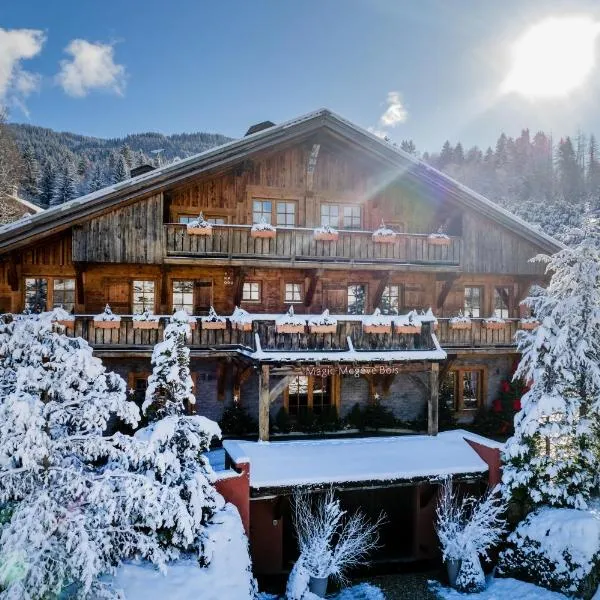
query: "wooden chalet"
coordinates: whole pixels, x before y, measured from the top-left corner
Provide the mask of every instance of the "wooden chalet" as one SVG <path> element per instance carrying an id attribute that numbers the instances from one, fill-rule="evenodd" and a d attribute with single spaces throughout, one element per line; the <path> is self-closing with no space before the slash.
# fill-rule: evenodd
<path id="1" fill-rule="evenodd" d="M 153 345 L 162 339 L 164 317 L 152 328 L 138 329 L 131 315 L 147 310 L 165 317 L 178 308 L 201 318 L 213 307 L 218 315 L 230 317 L 238 306 L 248 313 L 215 326 L 198 319 L 190 340 L 197 412 L 218 421 L 229 403 L 240 402 L 259 420 L 261 439 L 269 439 L 269 424 L 282 406 L 292 419 L 305 411 L 317 413 L 334 406 L 342 418 L 354 406 L 379 401 L 403 421 L 427 419 L 429 435 L 437 434 L 439 385 L 445 383 L 452 411 L 467 422 L 477 410 L 490 405 L 516 359 L 514 337 L 523 316 L 520 302 L 534 283 L 544 283 L 544 266 L 528 260 L 537 254 L 557 252 L 560 244 L 475 192 L 324 108 L 278 126 L 268 122 L 240 139 L 104 189 L 0 228 L 0 312 L 17 312 L 62 306 L 76 316 L 69 334 L 85 337 L 108 367 L 120 373 L 139 397 L 144 395 Z M 107 305 L 122 318 L 117 329 L 98 328 L 92 317 Z M 334 323 L 324 330 L 311 326 L 326 309 Z M 187 226 L 201 214 L 211 226 L 201 233 Z M 295 310 L 291 329 L 284 326 L 290 306 Z M 378 309 L 382 316 L 368 317 Z"/>

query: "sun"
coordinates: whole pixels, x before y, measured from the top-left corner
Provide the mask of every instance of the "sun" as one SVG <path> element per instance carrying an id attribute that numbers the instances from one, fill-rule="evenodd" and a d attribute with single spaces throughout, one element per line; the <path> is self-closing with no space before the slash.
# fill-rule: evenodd
<path id="1" fill-rule="evenodd" d="M 566 96 L 579 87 L 586 81 L 595 64 L 596 38 L 600 32 L 600 23 L 588 17 L 575 16 L 549 18 L 534 25 L 515 42 L 512 48 L 512 66 L 501 87 L 503 93 L 516 93 L 532 99 Z"/>

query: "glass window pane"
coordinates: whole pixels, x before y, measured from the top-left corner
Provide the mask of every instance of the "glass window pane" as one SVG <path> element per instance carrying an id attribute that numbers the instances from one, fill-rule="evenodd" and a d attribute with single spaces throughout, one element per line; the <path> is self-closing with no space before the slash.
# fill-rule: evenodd
<path id="1" fill-rule="evenodd" d="M 481 378 L 481 372 L 477 370 L 472 371 L 462 371 L 462 408 L 466 410 L 476 410 L 479 405 Z"/>
<path id="2" fill-rule="evenodd" d="M 510 289 L 506 287 L 499 288 L 494 288 L 494 316 L 505 319 L 509 317 L 509 309 Z"/>
<path id="3" fill-rule="evenodd" d="M 242 299 L 245 301 L 252 301 L 256 302 L 260 301 L 261 297 L 261 284 L 258 282 L 245 282 L 243 286 L 243 290 Z"/>
<path id="4" fill-rule="evenodd" d="M 65 279 L 57 278 L 53 280 L 53 307 L 61 307 L 70 312 L 74 311 L 75 299 L 75 279 Z"/>
<path id="5" fill-rule="evenodd" d="M 292 378 L 288 388 L 288 411 L 290 415 L 298 415 L 302 410 L 306 410 L 308 406 L 309 378 L 306 376 L 297 376 Z"/>
<path id="6" fill-rule="evenodd" d="M 175 311 L 183 310 L 189 314 L 193 314 L 193 298 L 194 282 L 190 280 L 186 280 L 182 281 L 173 281 L 172 300 L 172 306 Z"/>
<path id="7" fill-rule="evenodd" d="M 479 287 L 465 287 L 464 298 L 464 315 L 475 318 L 481 317 L 482 313 L 482 289 Z"/>
<path id="8" fill-rule="evenodd" d="M 148 280 L 149 281 L 139 280 L 137 281 L 133 281 L 133 297 L 132 310 L 134 314 L 143 312 L 147 310 L 154 313 L 155 303 L 155 292 L 154 281 Z"/>
<path id="9" fill-rule="evenodd" d="M 401 295 L 400 286 L 396 285 L 386 286 L 381 299 L 380 308 L 382 314 L 396 315 L 399 314 L 401 307 L 401 300 L 400 302 Z"/>
<path id="10" fill-rule="evenodd" d="M 277 225 L 291 227 L 295 226 L 295 202 L 277 202 Z"/>
<path id="11" fill-rule="evenodd" d="M 366 286 L 362 284 L 348 286 L 347 291 L 347 298 L 348 314 L 365 314 L 366 304 Z"/>
<path id="12" fill-rule="evenodd" d="M 345 206 L 344 209 L 343 226 L 347 229 L 360 229 L 361 225 L 361 210 L 360 206 Z"/>
<path id="13" fill-rule="evenodd" d="M 180 224 L 186 224 L 198 218 L 197 216 L 187 215 L 180 215 L 178 218 Z"/>
<path id="14" fill-rule="evenodd" d="M 272 221 L 272 202 L 267 200 L 253 200 L 253 223 L 258 223 L 265 222 L 271 225 Z"/>
<path id="15" fill-rule="evenodd" d="M 45 311 L 47 307 L 47 302 L 48 284 L 47 279 L 37 278 L 25 278 L 25 310 L 35 313 L 37 313 Z"/>
<path id="16" fill-rule="evenodd" d="M 313 406 L 313 412 L 316 414 L 320 414 L 331 406 L 331 381 L 329 377 L 315 377 L 312 382 L 313 386 L 312 390 Z"/>
<path id="17" fill-rule="evenodd" d="M 330 226 L 334 228 L 339 228 L 339 206 L 332 204 L 321 204 L 321 226 Z"/>
<path id="18" fill-rule="evenodd" d="M 223 217 L 209 217 L 205 219 L 208 222 L 215 225 L 222 225 L 226 224 L 226 219 Z"/>
<path id="19" fill-rule="evenodd" d="M 302 301 L 302 285 L 298 283 L 285 283 L 285 303 L 298 303 Z"/>

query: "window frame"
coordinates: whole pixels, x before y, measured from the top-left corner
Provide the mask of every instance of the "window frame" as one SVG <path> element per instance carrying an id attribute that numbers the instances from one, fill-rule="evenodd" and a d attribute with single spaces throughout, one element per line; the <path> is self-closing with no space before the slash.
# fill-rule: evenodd
<path id="1" fill-rule="evenodd" d="M 46 298 L 45 305 L 42 310 L 47 311 L 56 308 L 54 297 L 54 283 L 58 280 L 68 280 L 73 281 L 73 295 L 74 297 L 72 309 L 74 313 L 77 302 L 77 281 L 75 276 L 43 276 L 22 275 L 22 307 L 24 311 L 27 306 L 27 280 L 41 280 L 46 282 Z M 71 309 L 64 309 L 71 313 Z"/>
<path id="2" fill-rule="evenodd" d="M 249 303 L 257 304 L 262 302 L 262 296 L 263 288 L 262 281 L 258 280 L 245 280 L 242 285 L 242 296 L 241 301 Z M 245 289 L 246 285 L 251 285 L 254 284 L 258 286 L 258 299 L 249 299 L 245 297 Z"/>
<path id="3" fill-rule="evenodd" d="M 347 284 L 346 289 L 346 313 L 354 315 L 363 315 L 368 314 L 369 310 L 369 288 L 368 283 L 362 282 L 353 282 Z M 359 286 L 362 286 L 364 289 L 364 301 L 363 312 L 350 312 L 350 288 Z"/>
<path id="4" fill-rule="evenodd" d="M 223 213 L 200 209 L 198 212 L 191 212 L 187 211 L 177 212 L 177 223 L 180 225 L 186 225 L 190 221 L 196 220 L 201 212 L 206 220 L 214 225 L 229 225 L 229 216 Z M 212 223 L 211 219 L 223 219 L 223 223 Z M 182 221 L 182 219 L 187 219 L 186 221 Z"/>
<path id="5" fill-rule="evenodd" d="M 304 285 L 302 282 L 294 281 L 284 281 L 283 284 L 283 303 L 287 305 L 290 304 L 303 304 L 305 296 L 304 291 Z M 299 299 L 288 299 L 287 292 L 288 286 L 298 286 L 299 290 Z"/>
<path id="6" fill-rule="evenodd" d="M 484 286 L 480 285 L 465 285 L 463 293 L 463 314 L 468 317 L 473 318 L 483 318 L 484 314 L 485 298 L 485 290 Z M 472 311 L 467 311 L 467 290 L 475 290 L 475 289 L 479 290 L 479 301 L 478 314 L 473 316 Z"/>
<path id="7" fill-rule="evenodd" d="M 311 375 L 305 375 L 301 373 L 294 373 L 291 377 L 295 378 L 300 377 L 306 377 L 308 381 L 307 400 L 306 410 L 312 413 L 314 409 L 314 388 L 315 380 L 327 380 L 329 388 L 329 393 L 330 403 L 326 405 L 320 404 L 320 411 L 324 405 L 339 411 L 340 399 L 340 377 L 337 373 L 325 376 Z M 289 411 L 290 401 L 289 385 L 284 389 L 283 396 L 283 405 L 284 409 L 289 416 L 293 418 L 298 418 L 298 413 L 292 414 Z"/>
<path id="8" fill-rule="evenodd" d="M 381 310 L 382 314 L 399 315 L 403 309 L 404 305 L 404 284 L 396 284 L 392 283 L 385 286 L 379 304 L 378 308 Z M 386 291 L 391 288 L 397 288 L 397 313 L 390 313 L 384 312 L 382 305 L 383 301 L 386 296 Z"/>
<path id="9" fill-rule="evenodd" d="M 501 285 L 499 286 L 494 286 L 492 297 L 492 315 L 496 317 L 504 319 L 508 319 L 511 317 L 512 309 L 512 288 L 507 285 Z M 499 292 L 500 289 L 505 290 L 507 295 L 507 300 L 505 308 L 496 308 L 496 299 L 500 298 L 503 303 L 504 301 L 502 296 Z M 502 314 L 505 312 L 507 314 Z"/>
<path id="10" fill-rule="evenodd" d="M 192 297 L 191 302 L 191 311 L 188 313 L 191 317 L 194 313 L 195 299 L 194 290 L 195 292 L 195 280 L 193 279 L 174 278 L 170 282 L 170 297 L 171 309 L 174 313 L 175 310 L 183 310 L 180 308 L 176 308 L 175 297 L 175 291 L 174 287 L 176 283 L 185 282 L 191 283 L 191 293 Z M 178 292 L 184 294 L 188 292 Z"/>
<path id="11" fill-rule="evenodd" d="M 364 223 L 364 213 L 363 208 L 360 204 L 354 203 L 332 202 L 325 201 L 320 202 L 319 211 L 319 226 L 329 225 L 335 229 L 344 230 L 362 230 Z M 327 207 L 330 212 L 333 207 L 337 208 L 337 223 L 331 223 L 331 215 L 328 215 L 328 222 L 326 225 L 323 221 L 323 209 Z M 357 227 L 352 221 L 357 217 L 354 215 L 346 215 L 347 210 L 352 211 L 358 211 L 358 223 Z M 345 224 L 348 216 L 351 221 L 350 225 Z"/>
<path id="12" fill-rule="evenodd" d="M 65 308 L 69 313 L 74 309 L 77 302 L 77 286 L 76 277 L 51 277 L 52 285 L 48 287 L 48 297 L 49 295 L 48 305 L 53 308 L 57 308 L 57 302 L 56 298 L 57 292 L 55 285 L 57 281 L 72 281 L 73 285 L 72 290 L 58 290 L 63 293 L 72 291 L 73 295 L 72 309 Z M 64 300 L 60 305 L 64 307 L 65 304 Z"/>
<path id="13" fill-rule="evenodd" d="M 487 398 L 488 380 L 488 368 L 484 365 L 460 365 L 450 369 L 447 374 L 454 376 L 454 405 L 452 410 L 457 413 L 471 414 L 475 413 L 483 407 Z M 475 372 L 479 373 L 477 389 L 476 388 L 477 402 L 477 406 L 472 408 L 468 408 L 464 406 L 464 391 L 463 380 L 465 372 Z"/>
<path id="14" fill-rule="evenodd" d="M 270 215 L 268 223 L 276 227 L 285 228 L 293 228 L 298 227 L 298 199 L 283 197 L 275 198 L 260 196 L 251 196 L 251 224 L 256 224 L 262 222 L 255 219 L 255 209 L 254 205 L 256 202 L 265 203 L 271 203 L 270 213 L 262 209 L 260 213 L 263 217 L 268 214 Z M 280 214 L 288 215 L 293 214 L 293 224 L 283 223 L 279 223 L 279 205 L 293 206 L 293 213 L 285 212 Z"/>
<path id="15" fill-rule="evenodd" d="M 151 308 L 147 308 L 151 313 L 155 314 L 156 310 L 157 290 L 157 284 L 156 279 L 132 279 L 130 283 L 131 287 L 130 290 L 131 300 L 130 304 L 131 310 L 132 315 L 136 313 L 135 305 L 137 304 L 135 300 L 135 282 L 148 283 L 152 283 L 152 287 L 153 289 L 152 293 L 153 299 Z M 146 306 L 145 301 L 142 305 Z M 146 310 L 144 307 L 141 312 Z"/>

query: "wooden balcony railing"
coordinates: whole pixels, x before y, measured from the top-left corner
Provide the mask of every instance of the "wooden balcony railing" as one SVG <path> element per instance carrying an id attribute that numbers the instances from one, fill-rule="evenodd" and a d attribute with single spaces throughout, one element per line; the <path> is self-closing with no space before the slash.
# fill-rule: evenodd
<path id="1" fill-rule="evenodd" d="M 397 234 L 395 243 L 377 243 L 372 240 L 372 232 L 340 230 L 338 241 L 315 241 L 314 230 L 305 228 L 278 228 L 274 239 L 251 238 L 251 227 L 243 225 L 214 225 L 210 236 L 189 235 L 184 224 L 166 224 L 165 228 L 167 257 L 184 257 L 242 259 L 293 260 L 305 262 L 345 262 L 459 266 L 461 261 L 461 238 L 451 237 L 448 246 L 431 245 L 426 234 Z"/>
<path id="2" fill-rule="evenodd" d="M 515 335 L 519 327 L 519 319 L 507 319 L 505 324 L 498 329 L 488 329 L 484 327 L 483 322 L 486 319 L 471 319 L 471 323 L 469 329 L 453 329 L 450 324 L 450 319 L 446 318 L 438 318 L 438 328 L 436 333 L 440 344 L 443 348 L 464 348 L 507 347 L 515 345 Z"/>

